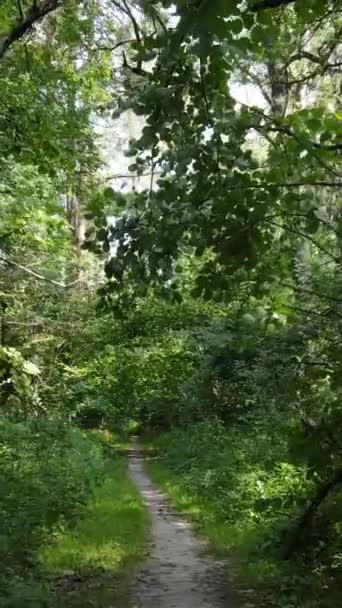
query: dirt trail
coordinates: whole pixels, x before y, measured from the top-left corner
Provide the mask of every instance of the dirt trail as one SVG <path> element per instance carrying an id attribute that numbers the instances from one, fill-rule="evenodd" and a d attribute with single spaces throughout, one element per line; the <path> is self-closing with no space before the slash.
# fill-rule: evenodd
<path id="1" fill-rule="evenodd" d="M 177 515 L 172 512 L 164 494 L 155 488 L 144 469 L 143 458 L 138 445 L 134 444 L 129 461 L 129 469 L 131 478 L 139 489 L 143 497 L 150 514 L 152 529 L 152 534 L 150 555 L 143 570 L 139 576 L 134 590 L 136 608 L 233 608 L 233 604 L 229 598 L 224 580 L 224 564 L 213 560 L 205 556 L 205 545 L 194 536 L 189 525 Z"/>

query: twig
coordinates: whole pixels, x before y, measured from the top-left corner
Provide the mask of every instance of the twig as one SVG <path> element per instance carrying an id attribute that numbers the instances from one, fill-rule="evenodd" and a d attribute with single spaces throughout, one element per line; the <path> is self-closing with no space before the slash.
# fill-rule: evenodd
<path id="1" fill-rule="evenodd" d="M 106 45 L 99 46 L 92 50 L 97 51 L 110 51 L 112 52 L 124 45 L 127 44 L 134 43 L 135 41 L 135 39 L 128 39 L 126 40 L 120 41 L 115 44 L 112 46 L 104 46 Z"/>
<path id="2" fill-rule="evenodd" d="M 330 296 L 317 292 L 314 290 L 301 287 L 300 286 L 301 291 L 302 291 L 309 294 L 314 295 L 323 299 L 338 303 L 342 303 L 342 299 L 337 298 Z M 281 286 L 292 289 L 295 287 L 289 283 L 280 283 Z"/>
<path id="3" fill-rule="evenodd" d="M 281 303 L 281 307 L 287 308 L 287 309 L 304 314 L 312 315 L 320 317 L 324 317 L 325 315 L 314 310 L 302 308 L 301 307 L 289 305 L 290 304 Z"/>
<path id="4" fill-rule="evenodd" d="M 48 282 L 58 287 L 66 289 L 71 287 L 80 282 L 80 279 L 77 279 L 69 283 L 62 283 L 49 278 L 34 271 L 22 265 L 7 257 L 0 256 L 0 260 L 9 265 L 17 268 L 39 280 L 43 281 Z"/>
<path id="5" fill-rule="evenodd" d="M 278 227 L 284 230 L 305 238 L 313 244 L 320 250 L 327 255 L 338 264 L 341 262 L 341 259 L 333 254 L 309 235 L 301 231 L 283 224 L 280 224 L 276 222 L 265 219 L 266 222 L 276 227 Z"/>
<path id="6" fill-rule="evenodd" d="M 142 177 L 151 177 L 151 172 L 146 172 L 148 173 L 136 174 L 118 174 L 102 178 L 101 181 L 108 181 L 116 179 L 136 179 Z M 154 176 L 158 175 L 162 175 L 160 171 L 153 171 Z"/>

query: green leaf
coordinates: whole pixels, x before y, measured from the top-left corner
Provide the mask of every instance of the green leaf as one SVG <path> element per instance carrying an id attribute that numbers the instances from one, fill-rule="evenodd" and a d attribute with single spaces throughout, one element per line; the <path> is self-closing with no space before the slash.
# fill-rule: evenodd
<path id="1" fill-rule="evenodd" d="M 35 376 L 40 374 L 40 370 L 39 369 L 35 364 L 30 361 L 25 361 L 23 365 L 23 372 L 29 375 Z"/>

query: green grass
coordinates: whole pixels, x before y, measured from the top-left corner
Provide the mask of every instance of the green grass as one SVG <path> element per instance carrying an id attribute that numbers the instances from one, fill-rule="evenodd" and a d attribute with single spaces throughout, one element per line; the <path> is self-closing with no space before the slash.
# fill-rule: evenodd
<path id="1" fill-rule="evenodd" d="M 96 489 L 94 497 L 86 507 L 75 528 L 61 530 L 54 542 L 42 551 L 41 560 L 44 569 L 51 577 L 55 605 L 71 608 L 89 608 L 95 606 L 99 608 L 129 606 L 129 596 L 128 576 L 136 564 L 143 558 L 148 527 L 148 517 L 139 494 L 127 476 L 127 465 L 125 459 L 118 457 L 108 459 L 106 474 L 103 483 Z"/>

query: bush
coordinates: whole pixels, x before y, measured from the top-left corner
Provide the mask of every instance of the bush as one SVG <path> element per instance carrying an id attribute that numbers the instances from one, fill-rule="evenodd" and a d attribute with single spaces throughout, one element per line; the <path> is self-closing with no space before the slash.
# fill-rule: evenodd
<path id="1" fill-rule="evenodd" d="M 182 475 L 187 488 L 203 500 L 208 500 L 223 520 L 235 523 L 250 521 L 260 523 L 268 519 L 278 520 L 282 517 L 287 517 L 305 497 L 309 484 L 305 477 L 305 471 L 286 460 L 286 446 L 273 440 L 270 435 L 259 436 L 257 444 L 252 437 L 253 432 L 240 432 L 228 433 L 220 421 L 213 420 L 200 423 L 187 430 L 177 430 L 172 435 L 165 452 L 166 463 L 174 470 Z"/>
<path id="2" fill-rule="evenodd" d="M 0 594 L 2 606 L 9 593 L 8 579 L 14 581 L 14 576 L 27 578 L 38 566 L 38 553 L 41 546 L 57 530 L 62 521 L 72 525 L 82 509 L 88 496 L 93 492 L 96 483 L 103 476 L 104 464 L 102 448 L 82 432 L 70 426 L 49 422 L 14 423 L 3 419 L 0 423 L 0 482 L 2 490 L 0 497 L 0 516 L 3 531 L 0 540 L 0 560 L 3 565 L 0 577 Z"/>

